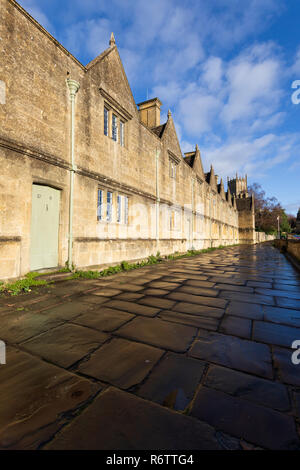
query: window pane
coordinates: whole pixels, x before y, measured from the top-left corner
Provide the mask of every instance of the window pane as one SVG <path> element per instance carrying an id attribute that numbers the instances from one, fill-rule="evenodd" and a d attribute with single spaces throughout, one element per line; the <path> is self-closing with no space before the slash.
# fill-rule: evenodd
<path id="1" fill-rule="evenodd" d="M 119 194 L 117 197 L 117 222 L 120 223 L 121 221 L 121 210 L 122 202 L 122 198 Z"/>
<path id="2" fill-rule="evenodd" d="M 104 135 L 108 136 L 108 112 L 107 108 L 104 108 Z"/>
<path id="3" fill-rule="evenodd" d="M 124 122 L 120 121 L 120 142 L 121 146 L 124 146 Z"/>
<path id="4" fill-rule="evenodd" d="M 115 141 L 117 141 L 117 119 L 116 115 L 112 114 L 112 139 Z"/>
<path id="5" fill-rule="evenodd" d="M 124 196 L 124 223 L 127 224 L 128 224 L 128 197 L 126 196 Z"/>
<path id="6" fill-rule="evenodd" d="M 97 211 L 97 220 L 102 220 L 102 214 L 103 196 L 103 192 L 102 190 L 98 190 L 98 194 Z"/>
<path id="7" fill-rule="evenodd" d="M 107 221 L 111 221 L 112 219 L 112 192 L 107 191 Z"/>

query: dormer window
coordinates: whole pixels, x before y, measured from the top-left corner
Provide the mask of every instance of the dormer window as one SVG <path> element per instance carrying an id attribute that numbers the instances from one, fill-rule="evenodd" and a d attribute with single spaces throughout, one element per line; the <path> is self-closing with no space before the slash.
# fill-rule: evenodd
<path id="1" fill-rule="evenodd" d="M 128 121 L 132 119 L 133 116 L 114 98 L 110 95 L 101 87 L 99 90 L 104 99 L 103 107 L 104 117 L 104 125 L 103 129 L 104 135 L 119 143 L 123 147 L 127 146 L 127 141 L 126 136 L 128 131 L 127 130 Z"/>

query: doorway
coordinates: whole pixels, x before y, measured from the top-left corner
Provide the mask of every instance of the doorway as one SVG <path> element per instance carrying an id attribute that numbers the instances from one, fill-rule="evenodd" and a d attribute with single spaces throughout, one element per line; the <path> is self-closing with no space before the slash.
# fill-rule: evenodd
<path id="1" fill-rule="evenodd" d="M 31 238 L 30 267 L 31 271 L 47 268 L 54 268 L 58 266 L 58 243 L 59 223 L 60 191 L 48 186 L 33 184 L 32 189 L 32 204 L 31 227 Z"/>

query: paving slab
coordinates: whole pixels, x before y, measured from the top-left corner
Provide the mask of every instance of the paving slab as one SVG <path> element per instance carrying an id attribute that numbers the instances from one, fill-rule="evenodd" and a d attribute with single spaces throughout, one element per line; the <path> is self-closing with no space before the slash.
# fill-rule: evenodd
<path id="1" fill-rule="evenodd" d="M 172 310 L 193 315 L 205 316 L 213 318 L 221 318 L 224 314 L 224 309 L 202 305 L 195 304 L 186 302 L 178 302 L 173 308 Z"/>
<path id="2" fill-rule="evenodd" d="M 287 415 L 271 409 L 229 395 L 222 392 L 210 389 L 206 387 L 201 387 L 197 394 L 191 413 L 194 416 L 216 428 L 235 436 L 240 437 L 251 443 L 273 450 L 300 450 L 300 445 L 293 418 Z"/>
<path id="3" fill-rule="evenodd" d="M 113 388 L 109 388 L 100 394 L 88 408 L 83 411 L 79 417 L 57 434 L 53 441 L 46 445 L 45 449 L 60 450 L 116 450 L 192 450 L 196 449 L 215 450 L 222 449 L 215 436 L 215 430 L 210 426 L 199 421 L 133 395 Z"/>
<path id="4" fill-rule="evenodd" d="M 289 291 L 284 290 L 272 289 L 266 289 L 258 288 L 257 287 L 256 292 L 260 294 L 273 296 L 280 297 L 287 297 L 290 299 L 300 299 L 300 289 L 293 291 L 289 290 Z"/>
<path id="5" fill-rule="evenodd" d="M 218 298 L 207 297 L 205 296 L 188 294 L 183 292 L 175 292 L 168 295 L 167 296 L 168 299 L 175 300 L 181 302 L 195 303 L 196 304 L 211 306 L 212 307 L 225 308 L 228 302 L 226 300 Z"/>
<path id="6" fill-rule="evenodd" d="M 80 297 L 80 301 L 86 304 L 98 305 L 98 306 L 104 303 L 109 299 L 106 298 L 108 297 L 95 295 L 93 294 L 94 290 L 93 292 L 85 294 Z"/>
<path id="7" fill-rule="evenodd" d="M 248 303 L 253 303 L 265 305 L 275 305 L 275 301 L 273 297 L 272 296 L 256 294 L 249 294 L 241 293 L 226 291 L 221 291 L 220 293 L 220 297 L 229 300 L 238 301 Z"/>
<path id="8" fill-rule="evenodd" d="M 232 368 L 268 378 L 273 378 L 271 355 L 268 346 L 232 336 L 200 330 L 198 337 L 189 352 L 190 356 Z"/>
<path id="9" fill-rule="evenodd" d="M 291 309 L 300 310 L 300 301 L 296 299 L 285 297 L 276 297 L 276 302 L 278 306 Z"/>
<path id="10" fill-rule="evenodd" d="M 238 397 L 251 401 L 255 403 L 281 411 L 290 411 L 291 405 L 287 389 L 283 384 L 260 378 L 253 375 L 247 374 L 223 367 L 211 365 L 209 369 L 204 382 L 206 386 L 229 394 Z"/>
<path id="11" fill-rule="evenodd" d="M 116 289 L 121 289 L 122 291 L 129 292 L 138 292 L 144 289 L 144 285 L 130 284 L 126 282 L 118 283 L 117 282 L 111 284 L 110 287 Z"/>
<path id="12" fill-rule="evenodd" d="M 194 315 L 186 314 L 175 311 L 163 310 L 158 315 L 158 317 L 164 320 L 187 325 L 193 326 L 197 328 L 201 328 L 203 329 L 216 331 L 219 325 L 219 319 L 215 317 Z"/>
<path id="13" fill-rule="evenodd" d="M 300 290 L 300 283 L 297 285 L 291 285 L 275 282 L 273 286 L 274 288 L 282 291 L 299 292 Z M 287 295 L 288 297 L 288 294 Z"/>
<path id="14" fill-rule="evenodd" d="M 215 285 L 215 283 L 208 281 L 192 280 L 188 279 L 185 284 L 185 285 L 189 286 L 205 288 L 213 288 Z"/>
<path id="15" fill-rule="evenodd" d="M 142 291 L 142 294 L 146 296 L 146 295 L 151 296 L 166 296 L 169 292 L 169 291 L 161 289 L 153 288 L 146 288 L 146 289 Z"/>
<path id="16" fill-rule="evenodd" d="M 105 307 L 109 307 L 114 309 L 118 309 L 124 311 L 126 311 L 133 314 L 151 317 L 154 317 L 161 309 L 135 303 L 127 301 L 113 300 L 106 302 Z"/>
<path id="17" fill-rule="evenodd" d="M 247 284 L 247 286 L 254 287 L 264 288 L 268 288 L 270 289 L 272 288 L 272 284 L 271 282 L 255 281 L 248 281 Z"/>
<path id="18" fill-rule="evenodd" d="M 103 307 L 88 313 L 78 316 L 73 322 L 77 324 L 85 326 L 101 331 L 107 332 L 111 332 L 118 328 L 125 323 L 136 317 L 135 315 L 115 309 L 108 308 L 103 306 Z"/>
<path id="19" fill-rule="evenodd" d="M 115 296 L 114 299 L 115 300 L 120 300 L 131 301 L 140 299 L 144 297 L 145 296 L 141 293 L 128 292 L 124 292 L 120 294 Z"/>
<path id="20" fill-rule="evenodd" d="M 246 284 L 246 280 L 234 278 L 231 278 L 233 277 L 229 275 L 228 275 L 221 276 L 214 276 L 209 279 L 211 282 L 218 283 L 224 283 L 232 285 L 244 286 Z"/>
<path id="21" fill-rule="evenodd" d="M 80 300 L 66 300 L 62 303 L 54 307 L 51 307 L 45 310 L 43 310 L 42 314 L 49 317 L 54 318 L 65 320 L 71 320 L 75 318 L 81 314 L 85 313 L 95 308 L 95 305 L 86 303 L 83 301 L 81 296 Z M 103 302 L 107 299 L 103 298 Z M 95 296 L 96 299 L 100 297 Z M 101 298 L 99 304 L 101 304 Z"/>
<path id="22" fill-rule="evenodd" d="M 269 322 L 292 326 L 296 327 L 300 327 L 300 312 L 292 309 L 287 309 L 278 307 L 264 306 L 264 320 Z"/>
<path id="23" fill-rule="evenodd" d="M 153 370 L 150 375 L 137 391 L 137 395 L 160 404 L 176 410 L 184 410 L 192 399 L 203 374 L 205 367 L 205 363 L 185 356 L 173 353 L 168 353 L 158 365 Z"/>
<path id="24" fill-rule="evenodd" d="M 251 287 L 242 286 L 226 284 L 218 283 L 215 284 L 215 289 L 233 291 L 233 292 L 250 293 L 254 293 L 254 289 Z"/>
<path id="25" fill-rule="evenodd" d="M 6 405 L 1 407 L 0 420 L 0 449 L 35 449 L 43 442 L 48 440 L 66 421 L 62 415 L 75 409 L 90 399 L 100 390 L 100 386 L 85 379 L 14 348 L 10 347 L 7 350 L 7 360 L 6 365 L 0 368 L 0 402 Z"/>
<path id="26" fill-rule="evenodd" d="M 294 340 L 300 339 L 300 328 L 296 328 L 288 326 L 282 325 L 261 321 L 254 321 L 253 328 L 253 340 L 261 342 L 271 344 L 279 346 L 291 347 Z"/>
<path id="27" fill-rule="evenodd" d="M 226 309 L 226 314 L 241 317 L 252 319 L 262 320 L 264 316 L 263 310 L 263 306 L 258 304 L 239 302 L 235 301 L 231 301 Z"/>
<path id="28" fill-rule="evenodd" d="M 178 288 L 176 292 L 181 292 L 198 296 L 202 296 L 217 297 L 219 293 L 219 291 L 215 289 L 211 288 L 195 287 L 196 286 L 184 285 L 182 287 Z"/>
<path id="29" fill-rule="evenodd" d="M 226 315 L 223 319 L 220 325 L 219 331 L 225 334 L 232 335 L 244 338 L 249 339 L 251 338 L 252 326 L 252 320 L 245 318 L 241 318 L 234 316 Z"/>
<path id="30" fill-rule="evenodd" d="M 277 347 L 274 347 L 273 350 L 274 366 L 277 371 L 280 380 L 284 383 L 296 386 L 300 386 L 300 364 L 292 364 L 292 355 L 294 350 L 290 349 L 286 349 Z"/>
<path id="31" fill-rule="evenodd" d="M 15 311 L 1 316 L 1 339 L 12 344 L 16 344 L 56 327 L 64 323 L 62 319 L 54 318 L 43 313 L 33 313 L 24 311 L 18 312 Z"/>
<path id="32" fill-rule="evenodd" d="M 78 366 L 78 370 L 82 373 L 89 376 L 111 384 L 123 389 L 128 389 L 140 383 L 148 374 L 164 353 L 162 350 L 143 344 L 118 338 L 113 338 L 109 343 L 105 344 L 91 355 L 87 360 L 83 362 Z"/>
<path id="33" fill-rule="evenodd" d="M 135 340 L 175 352 L 186 352 L 197 333 L 197 329 L 192 327 L 165 321 L 155 318 L 156 319 L 139 317 L 134 319 L 129 323 L 119 328 L 115 333 L 117 335 L 134 340 Z"/>
<path id="34" fill-rule="evenodd" d="M 116 289 L 109 287 L 103 287 L 99 289 L 93 291 L 93 295 L 97 295 L 99 296 L 110 297 L 115 296 L 122 293 L 122 290 Z"/>
<path id="35" fill-rule="evenodd" d="M 159 298 L 151 296 L 144 296 L 143 298 L 137 301 L 139 304 L 146 305 L 153 307 L 156 307 L 160 309 L 170 309 L 174 306 L 176 302 L 166 299 Z"/>
<path id="36" fill-rule="evenodd" d="M 67 323 L 40 335 L 32 339 L 22 343 L 22 346 L 26 351 L 31 352 L 49 361 L 66 368 L 78 361 L 105 342 L 109 337 L 107 334 L 78 325 Z"/>

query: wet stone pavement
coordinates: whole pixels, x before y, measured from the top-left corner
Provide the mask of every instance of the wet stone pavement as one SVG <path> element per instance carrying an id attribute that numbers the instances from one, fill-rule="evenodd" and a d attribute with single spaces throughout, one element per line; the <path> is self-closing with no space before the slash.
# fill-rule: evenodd
<path id="1" fill-rule="evenodd" d="M 268 244 L 263 245 L 232 247 L 193 257 L 166 262 L 98 280 L 66 280 L 18 297 L 0 297 L 0 339 L 6 342 L 6 365 L 0 365 L 0 449 L 182 449 L 300 449 L 300 366 L 292 363 L 292 342 L 300 339 L 300 277 L 284 255 Z"/>

